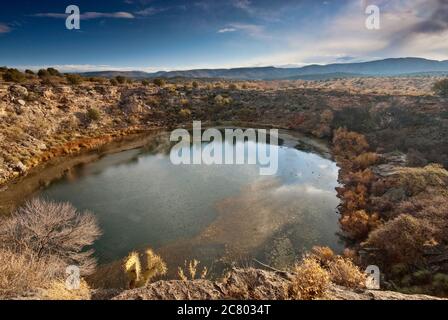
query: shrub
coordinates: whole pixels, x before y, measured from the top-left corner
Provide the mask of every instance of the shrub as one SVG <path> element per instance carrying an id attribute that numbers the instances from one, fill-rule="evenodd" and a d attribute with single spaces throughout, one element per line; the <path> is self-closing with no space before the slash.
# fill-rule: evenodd
<path id="1" fill-rule="evenodd" d="M 21 83 L 25 81 L 26 79 L 25 75 L 23 73 L 16 69 L 7 69 L 7 70 L 3 75 L 3 80 L 9 82 Z"/>
<path id="2" fill-rule="evenodd" d="M 101 117 L 101 115 L 98 109 L 91 107 L 89 109 L 88 107 L 87 114 L 86 112 L 87 118 L 91 121 L 99 121 Z"/>
<path id="3" fill-rule="evenodd" d="M 352 160 L 354 164 L 358 169 L 362 170 L 366 169 L 373 165 L 377 164 L 380 158 L 378 154 L 370 152 L 366 152 L 361 154 Z"/>
<path id="4" fill-rule="evenodd" d="M 38 72 L 38 76 L 41 78 L 45 78 L 50 76 L 50 73 L 45 69 L 40 69 Z"/>
<path id="5" fill-rule="evenodd" d="M 184 118 L 186 118 L 190 117 L 192 112 L 190 111 L 192 110 L 186 109 L 182 109 L 179 111 L 179 115 Z"/>
<path id="6" fill-rule="evenodd" d="M 434 239 L 435 228 L 424 219 L 418 219 L 406 214 L 400 214 L 397 218 L 390 220 L 380 227 L 370 233 L 367 240 L 364 244 L 364 246 L 372 247 L 380 250 L 384 255 L 386 259 L 390 264 L 401 263 L 410 263 L 420 261 L 423 255 L 424 245 L 429 243 Z"/>
<path id="7" fill-rule="evenodd" d="M 126 77 L 122 76 L 116 76 L 115 79 L 116 80 L 118 84 L 122 84 L 126 83 L 127 80 Z"/>
<path id="8" fill-rule="evenodd" d="M 364 210 L 358 210 L 351 213 L 345 213 L 340 220 L 341 228 L 346 232 L 348 237 L 359 240 L 365 239 L 370 232 L 370 231 L 374 229 L 380 225 L 380 221 L 377 214 L 370 215 Z"/>
<path id="9" fill-rule="evenodd" d="M 329 272 L 332 282 L 339 285 L 349 288 L 364 288 L 366 281 L 366 277 L 365 273 L 360 270 L 352 261 L 339 257 L 329 263 Z"/>
<path id="10" fill-rule="evenodd" d="M 435 83 L 433 87 L 433 91 L 438 95 L 440 96 L 447 97 L 448 95 L 448 79 L 444 79 Z"/>
<path id="11" fill-rule="evenodd" d="M 142 80 L 141 82 L 143 86 L 149 86 L 150 82 L 149 81 L 145 79 L 146 80 Z"/>
<path id="12" fill-rule="evenodd" d="M 314 258 L 306 258 L 294 267 L 293 274 L 294 272 L 292 283 L 289 289 L 289 295 L 292 299 L 299 300 L 310 300 L 318 298 L 322 298 L 329 287 L 330 283 L 330 275 Z"/>
<path id="13" fill-rule="evenodd" d="M 438 273 L 434 275 L 432 284 L 436 293 L 442 295 L 447 295 L 448 293 L 448 274 Z"/>
<path id="14" fill-rule="evenodd" d="M 110 79 L 110 84 L 114 86 L 117 86 L 119 84 L 117 80 L 115 79 Z"/>
<path id="15" fill-rule="evenodd" d="M 28 202 L 12 214 L 11 217 L 3 219 L 0 224 L 0 247 L 18 253 L 22 253 L 28 250 L 34 254 L 37 259 L 48 259 L 53 257 L 68 265 L 77 265 L 81 270 L 83 274 L 89 274 L 93 272 L 95 267 L 95 260 L 92 256 L 93 250 L 82 251 L 87 247 L 91 245 L 99 237 L 101 233 L 94 216 L 89 212 L 79 213 L 70 203 L 58 203 L 37 199 Z"/>
<path id="16" fill-rule="evenodd" d="M 199 273 L 198 265 L 199 267 L 200 261 L 199 261 L 195 259 L 190 261 L 189 262 L 185 261 L 184 266 L 184 268 L 178 267 L 178 275 L 181 281 L 187 281 L 188 279 L 193 280 L 195 280 L 197 275 L 200 279 L 204 279 L 208 276 L 208 271 L 207 267 L 204 267 Z"/>
<path id="17" fill-rule="evenodd" d="M 38 295 L 38 288 L 44 288 L 49 286 L 54 279 L 61 275 L 65 268 L 59 259 L 52 256 L 47 256 L 39 259 L 35 252 L 28 250 L 23 250 L 19 252 L 4 248 L 0 248 L 0 299 L 9 299 L 28 296 L 27 297 Z"/>
<path id="18" fill-rule="evenodd" d="M 362 135 L 355 132 L 351 132 L 344 128 L 339 128 L 334 132 L 333 143 L 334 147 L 333 150 L 335 154 L 344 158 L 353 158 L 358 156 L 368 151 L 369 145 L 365 137 Z"/>
<path id="19" fill-rule="evenodd" d="M 153 84 L 159 87 L 163 87 L 166 83 L 166 81 L 165 80 L 160 78 L 157 78 L 153 80 Z"/>
<path id="20" fill-rule="evenodd" d="M 25 72 L 26 74 L 33 75 L 35 74 L 32 70 L 26 69 Z"/>
<path id="21" fill-rule="evenodd" d="M 68 74 L 67 73 L 66 78 L 69 84 L 74 85 L 78 85 L 82 83 L 84 79 L 83 78 L 83 77 L 78 74 Z"/>
<path id="22" fill-rule="evenodd" d="M 196 89 L 200 86 L 199 85 L 197 81 L 193 81 L 192 83 L 192 87 Z"/>
<path id="23" fill-rule="evenodd" d="M 61 75 L 59 71 L 57 69 L 53 68 L 49 67 L 51 68 L 47 68 L 47 71 L 50 76 L 55 76 L 60 77 Z"/>
<path id="24" fill-rule="evenodd" d="M 143 270 L 142 266 L 140 256 L 138 252 L 133 252 L 125 259 L 124 264 L 124 270 L 128 278 L 128 287 L 132 289 L 143 286 L 149 283 L 153 279 L 158 276 L 165 275 L 167 272 L 167 268 L 165 263 L 161 257 L 154 253 L 151 249 L 147 249 L 145 253 L 146 253 L 146 265 Z"/>
<path id="25" fill-rule="evenodd" d="M 405 188 L 405 189 L 409 195 L 415 195 L 421 192 L 427 191 L 430 187 L 441 190 L 445 190 L 448 185 L 448 171 L 444 169 L 442 165 L 436 164 L 432 164 L 421 168 L 401 168 L 398 173 L 398 181 L 401 186 Z"/>
<path id="26" fill-rule="evenodd" d="M 310 256 L 318 261 L 323 265 L 326 266 L 330 264 L 336 257 L 333 251 L 328 247 L 322 247 L 314 246 L 311 251 Z"/>

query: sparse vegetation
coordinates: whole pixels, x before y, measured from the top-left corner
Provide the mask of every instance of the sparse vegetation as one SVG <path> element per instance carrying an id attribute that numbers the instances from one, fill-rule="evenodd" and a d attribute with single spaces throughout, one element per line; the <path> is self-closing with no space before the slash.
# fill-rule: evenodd
<path id="1" fill-rule="evenodd" d="M 50 290 L 53 298 L 59 298 L 54 291 L 54 284 L 65 276 L 65 268 L 69 265 L 78 265 L 83 275 L 91 274 L 95 267 L 95 260 L 92 256 L 92 251 L 84 249 L 91 245 L 100 234 L 95 218 L 89 213 L 79 213 L 74 207 L 67 203 L 56 203 L 42 200 L 34 199 L 13 213 L 11 217 L 3 218 L 0 225 L 0 278 L 0 297 L 7 298 L 25 296 L 43 296 L 42 290 Z"/>
<path id="2" fill-rule="evenodd" d="M 314 258 L 306 258 L 294 267 L 294 278 L 289 290 L 289 294 L 292 299 L 299 300 L 310 300 L 319 298 L 323 298 L 330 285 L 330 275 Z"/>
<path id="3" fill-rule="evenodd" d="M 166 82 L 165 80 L 160 78 L 157 78 L 153 80 L 153 84 L 159 87 L 161 87 L 165 86 Z"/>
<path id="4" fill-rule="evenodd" d="M 433 87 L 433 91 L 437 94 L 444 97 L 448 97 L 448 79 L 444 79 L 435 83 Z"/>
<path id="5" fill-rule="evenodd" d="M 100 111 L 98 109 L 90 107 L 87 111 L 87 118 L 91 121 L 99 121 L 101 117 Z"/>
<path id="6" fill-rule="evenodd" d="M 16 69 L 7 69 L 3 75 L 3 80 L 9 82 L 21 83 L 25 81 L 26 79 L 25 75 L 23 73 Z"/>
<path id="7" fill-rule="evenodd" d="M 69 84 L 74 85 L 78 85 L 82 83 L 84 79 L 83 78 L 83 77 L 77 74 L 68 74 L 65 76 Z"/>
<path id="8" fill-rule="evenodd" d="M 146 264 L 143 266 L 138 252 L 133 252 L 125 259 L 124 266 L 124 270 L 128 278 L 128 288 L 135 288 L 143 286 L 151 281 L 156 277 L 164 275 L 167 273 L 167 268 L 165 263 L 160 256 L 154 253 L 153 249 L 147 249 L 145 253 L 146 257 Z"/>

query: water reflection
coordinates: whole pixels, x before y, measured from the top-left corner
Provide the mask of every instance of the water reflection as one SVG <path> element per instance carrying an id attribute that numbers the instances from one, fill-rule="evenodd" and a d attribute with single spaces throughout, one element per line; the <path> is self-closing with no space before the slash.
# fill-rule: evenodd
<path id="1" fill-rule="evenodd" d="M 258 165 L 173 165 L 169 160 L 170 143 L 167 135 L 159 135 L 145 147 L 106 156 L 99 161 L 79 167 L 68 176 L 44 190 L 44 196 L 61 201 L 71 201 L 78 209 L 88 209 L 96 214 L 104 233 L 95 246 L 97 256 L 103 264 L 122 258 L 131 251 L 149 246 L 158 250 L 174 272 L 185 260 L 196 258 L 217 271 L 236 261 L 249 260 L 253 257 L 278 267 L 291 263 L 303 250 L 315 245 L 328 245 L 337 251 L 342 248 L 336 235 L 338 228 L 336 209 L 338 202 L 335 191 L 338 170 L 335 164 L 316 153 L 305 152 L 293 148 L 300 143 L 288 137 L 290 142 L 278 147 L 279 165 L 277 175 L 270 177 L 260 177 Z"/>

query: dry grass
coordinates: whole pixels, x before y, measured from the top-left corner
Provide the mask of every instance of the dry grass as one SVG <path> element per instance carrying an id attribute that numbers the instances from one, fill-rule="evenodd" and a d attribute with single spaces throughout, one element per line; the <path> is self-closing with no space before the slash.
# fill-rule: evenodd
<path id="1" fill-rule="evenodd" d="M 329 271 L 332 283 L 339 285 L 349 288 L 364 288 L 366 283 L 366 277 L 365 273 L 360 270 L 353 262 L 348 259 L 338 257 L 333 261 L 329 263 Z"/>
<path id="2" fill-rule="evenodd" d="M 320 264 L 316 259 L 307 257 L 294 267 L 294 277 L 289 290 L 289 295 L 292 299 L 299 300 L 311 300 L 321 298 L 323 298 L 330 285 L 330 275 Z"/>
<path id="3" fill-rule="evenodd" d="M 181 281 L 186 281 L 190 279 L 191 280 L 195 280 L 199 275 L 198 279 L 204 279 L 206 278 L 208 274 L 208 270 L 206 266 L 203 267 L 201 271 L 199 268 L 200 261 L 194 259 L 190 261 L 189 262 L 185 261 L 184 266 L 184 268 L 180 267 L 178 267 L 178 275 Z"/>
<path id="4" fill-rule="evenodd" d="M 24 297 L 39 297 L 39 288 L 44 288 L 50 285 L 53 280 L 61 275 L 64 266 L 61 262 L 54 258 L 50 257 L 44 259 L 36 257 L 36 254 L 30 251 L 23 252 L 19 254 L 10 250 L 0 249 L 0 299 L 10 299 Z"/>
<path id="5" fill-rule="evenodd" d="M 328 272 L 332 283 L 350 288 L 364 288 L 366 281 L 366 274 L 354 264 L 350 258 L 338 256 L 328 247 L 314 247 L 308 257 L 317 261 Z"/>
<path id="6" fill-rule="evenodd" d="M 88 284 L 83 280 L 81 280 L 79 289 L 73 289 L 71 290 L 67 288 L 65 281 L 55 280 L 50 284 L 48 288 L 43 290 L 42 299 L 47 300 L 91 300 L 91 290 Z"/>

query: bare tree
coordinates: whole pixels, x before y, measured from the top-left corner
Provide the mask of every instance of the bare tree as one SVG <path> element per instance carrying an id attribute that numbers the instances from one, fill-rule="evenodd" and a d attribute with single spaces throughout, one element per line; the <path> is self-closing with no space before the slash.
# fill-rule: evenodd
<path id="1" fill-rule="evenodd" d="M 96 265 L 96 260 L 92 257 L 93 249 L 84 250 L 89 246 L 102 234 L 92 213 L 86 212 L 81 213 L 69 203 L 58 203 L 39 199 L 35 199 L 28 202 L 16 211 L 9 217 L 0 221 L 0 247 L 20 253 L 29 250 L 35 253 L 38 259 L 51 256 L 61 260 L 68 265 L 78 265 L 84 275 L 92 273 Z"/>

